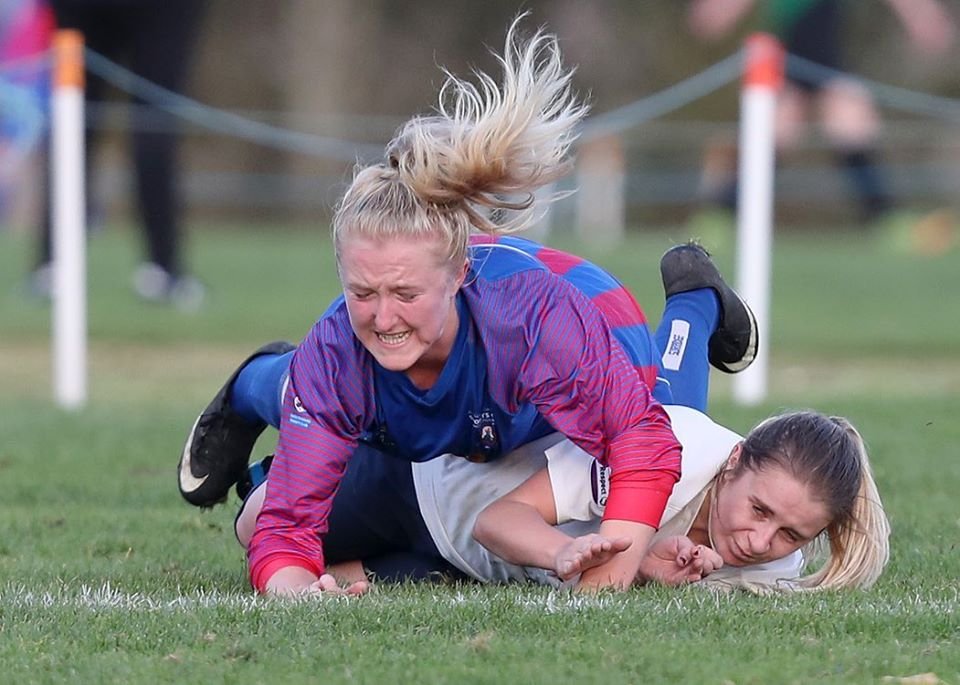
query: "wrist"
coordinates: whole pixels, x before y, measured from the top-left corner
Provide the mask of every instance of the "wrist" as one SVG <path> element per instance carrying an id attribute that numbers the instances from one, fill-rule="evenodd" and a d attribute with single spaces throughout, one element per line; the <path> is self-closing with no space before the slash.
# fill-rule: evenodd
<path id="1" fill-rule="evenodd" d="M 266 584 L 265 593 L 271 595 L 291 596 L 301 594 L 309 590 L 311 585 L 318 580 L 317 576 L 303 567 L 295 566 L 287 566 L 278 570 L 271 575 Z"/>

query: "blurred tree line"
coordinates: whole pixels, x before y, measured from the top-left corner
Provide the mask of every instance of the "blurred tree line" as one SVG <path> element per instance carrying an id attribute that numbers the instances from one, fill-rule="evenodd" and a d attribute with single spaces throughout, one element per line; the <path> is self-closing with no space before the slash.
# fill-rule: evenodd
<path id="1" fill-rule="evenodd" d="M 635 101 L 673 85 L 731 55 L 760 21 L 756 11 L 727 39 L 705 45 L 689 33 L 685 19 L 687 0 L 380 0 L 205 0 L 208 6 L 198 43 L 187 95 L 214 107 L 235 111 L 288 129 L 350 141 L 383 144 L 404 119 L 434 107 L 444 68 L 466 77 L 472 68 L 498 73 L 491 51 L 502 51 L 506 28 L 519 12 L 530 12 L 523 25 L 528 32 L 540 26 L 557 35 L 566 63 L 577 68 L 573 84 L 599 114 Z M 332 207 L 349 175 L 350 163 L 293 152 L 192 128 L 182 146 L 191 211 L 250 215 L 260 210 L 314 218 L 318 209 Z M 925 63 L 912 57 L 900 25 L 882 0 L 850 0 L 852 34 L 846 43 L 852 69 L 863 76 L 925 92 L 960 97 L 956 48 L 947 62 Z M 694 185 L 703 138 L 686 132 L 664 142 L 657 126 L 646 125 L 630 133 L 629 169 L 658 176 L 636 180 L 655 197 L 667 197 L 655 184 L 664 183 L 668 190 Z M 738 111 L 738 86 L 734 83 L 653 123 L 663 126 L 693 122 L 732 126 Z M 104 184 L 109 202 L 123 202 L 126 173 L 120 169 Z M 638 150 L 656 138 L 657 150 Z"/>
<path id="2" fill-rule="evenodd" d="M 744 36 L 761 22 L 756 11 L 730 38 L 710 44 L 701 43 L 686 30 L 686 0 L 398 0 L 275 0 L 265 1 L 207 0 L 209 5 L 196 56 L 189 94 L 211 106 L 250 112 L 281 127 L 352 141 L 384 143 L 396 126 L 411 115 L 432 108 L 445 68 L 463 77 L 474 67 L 494 73 L 499 70 L 489 51 L 501 51 L 507 26 L 519 12 L 530 12 L 524 27 L 530 31 L 541 25 L 557 35 L 567 64 L 576 65 L 575 88 L 591 102 L 594 113 L 601 113 L 642 98 L 685 79 L 737 51 Z M 256 192 L 276 198 L 288 191 L 291 199 L 279 201 L 294 211 L 303 192 L 289 191 L 289 178 L 298 176 L 306 186 L 319 176 L 325 176 L 323 204 L 334 202 L 340 190 L 335 181 L 348 176 L 345 163 L 256 146 L 240 140 L 205 135 L 192 137 L 184 152 L 190 167 L 222 170 L 230 175 L 231 194 L 253 197 Z M 857 0 L 849 7 L 855 14 L 847 47 L 852 68 L 864 76 L 926 92 L 960 96 L 955 50 L 953 64 L 930 64 L 907 58 L 908 44 L 895 18 L 882 0 Z M 663 117 L 661 121 L 735 121 L 738 108 L 736 84 Z M 274 188 L 265 189 L 259 172 L 286 175 Z M 206 184 L 223 189 L 226 182 L 214 174 Z M 684 152 L 696 156 L 699 144 L 693 141 Z M 637 138 L 653 135 L 646 129 L 636 132 Z M 229 170 L 245 170 L 243 178 Z"/>
<path id="3" fill-rule="evenodd" d="M 557 35 L 568 64 L 577 65 L 576 84 L 581 91 L 589 94 L 597 113 L 633 101 L 685 78 L 733 52 L 756 19 L 748 20 L 734 36 L 714 44 L 701 44 L 685 29 L 685 0 L 484 0 L 281 0 L 241 2 L 234 0 L 209 0 L 210 6 L 196 65 L 193 91 L 203 100 L 218 106 L 276 110 L 329 117 L 363 114 L 405 117 L 430 106 L 442 77 L 440 66 L 462 75 L 470 68 L 496 69 L 487 51 L 502 49 L 505 30 L 516 13 L 529 10 L 528 29 L 541 25 Z M 855 15 L 848 43 L 850 62 L 860 74 L 923 91 L 960 96 L 960 80 L 956 79 L 957 51 L 951 60 L 929 65 L 907 58 L 906 40 L 887 6 L 879 0 L 857 0 L 849 3 Z M 696 106 L 696 118 L 730 117 L 736 105 L 727 97 Z"/>

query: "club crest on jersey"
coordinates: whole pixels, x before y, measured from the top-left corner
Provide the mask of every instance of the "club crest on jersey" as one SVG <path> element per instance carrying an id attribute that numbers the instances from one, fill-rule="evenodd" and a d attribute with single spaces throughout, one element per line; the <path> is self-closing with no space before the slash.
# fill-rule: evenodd
<path id="1" fill-rule="evenodd" d="M 486 462 L 500 455 L 501 450 L 499 437 L 496 427 L 496 421 L 495 416 L 491 410 L 485 409 L 478 413 L 468 412 L 468 417 L 472 428 L 470 449 L 467 459 L 473 462 Z"/>
<path id="2" fill-rule="evenodd" d="M 399 456 L 396 442 L 390 435 L 386 422 L 377 422 L 360 436 L 360 442 L 367 444 L 384 453 Z"/>

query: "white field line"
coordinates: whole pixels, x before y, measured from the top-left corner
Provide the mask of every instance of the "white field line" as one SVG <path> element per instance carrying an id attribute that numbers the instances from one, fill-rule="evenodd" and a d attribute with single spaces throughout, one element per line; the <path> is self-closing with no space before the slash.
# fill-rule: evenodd
<path id="1" fill-rule="evenodd" d="M 331 597 L 278 600 L 261 597 L 251 593 L 229 593 L 197 591 L 175 596 L 126 592 L 107 583 L 98 587 L 84 585 L 74 588 L 63 586 L 55 590 L 34 590 L 22 584 L 9 585 L 0 590 L 0 607 L 15 610 L 72 609 L 96 611 L 113 610 L 156 613 L 185 612 L 208 608 L 226 608 L 242 613 L 262 610 L 267 607 L 317 601 L 343 603 L 358 601 L 397 606 L 429 604 L 454 607 L 511 602 L 521 611 L 552 614 L 599 609 L 613 613 L 652 612 L 667 616 L 682 616 L 702 612 L 705 608 L 716 609 L 735 603 L 742 594 L 709 591 L 685 593 L 666 600 L 626 595 L 585 596 L 545 589 L 510 589 L 510 595 L 491 597 L 489 590 L 482 587 L 431 593 L 429 599 L 424 595 L 411 595 L 402 589 L 395 594 L 382 590 L 362 598 Z M 854 607 L 845 602 L 841 602 L 844 615 L 879 616 L 905 616 L 935 612 L 943 616 L 960 614 L 960 587 L 948 586 L 936 592 L 930 591 L 896 599 L 863 593 Z M 805 603 L 801 609 L 788 596 L 775 596 L 763 598 L 766 610 L 790 612 L 811 609 Z M 825 595 L 814 610 L 827 612 L 838 609 Z"/>

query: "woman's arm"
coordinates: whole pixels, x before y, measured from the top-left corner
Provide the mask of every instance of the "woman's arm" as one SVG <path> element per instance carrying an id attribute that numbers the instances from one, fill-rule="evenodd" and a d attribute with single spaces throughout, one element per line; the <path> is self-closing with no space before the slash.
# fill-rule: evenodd
<path id="1" fill-rule="evenodd" d="M 296 595 L 321 591 L 342 594 L 361 594 L 370 588 L 361 561 L 350 561 L 330 565 L 326 570 L 337 582 L 333 585 L 322 576 L 318 577 L 308 569 L 298 566 L 280 567 L 266 583 L 265 592 L 269 594 L 282 595 Z M 263 505 L 266 489 L 265 483 L 248 495 L 234 524 L 239 543 L 246 548 L 253 533 L 256 520 Z M 325 583 L 319 583 L 323 578 Z"/>
<path id="2" fill-rule="evenodd" d="M 356 444 L 357 428 L 352 417 L 369 413 L 362 401 L 362 392 L 348 398 L 337 392 L 336 370 L 324 362 L 322 341 L 350 336 L 349 328 L 342 332 L 333 329 L 330 320 L 322 319 L 292 356 L 289 381 L 281 405 L 279 434 L 265 495 L 247 551 L 251 583 L 260 592 L 293 593 L 337 587 L 327 577 L 322 543 L 333 498 Z M 343 343 L 341 365 L 359 373 L 359 360 L 349 355 L 349 344 Z"/>
<path id="3" fill-rule="evenodd" d="M 569 537 L 554 527 L 557 521 L 552 489 L 548 473 L 545 467 L 515 489 L 489 505 L 477 516 L 472 535 L 476 541 L 509 563 L 553 570 L 557 551 L 569 541 Z"/>
<path id="4" fill-rule="evenodd" d="M 607 538 L 601 525 L 601 533 L 573 538 L 554 527 L 560 518 L 568 519 L 568 512 L 558 512 L 552 477 L 562 479 L 558 486 L 562 493 L 566 484 L 583 493 L 586 484 L 578 476 L 590 472 L 591 458 L 581 451 L 569 448 L 554 455 L 548 469 L 541 470 L 508 494 L 492 503 L 480 513 L 475 524 L 474 539 L 510 563 L 553 570 L 563 580 L 582 573 L 579 587 L 592 590 L 607 587 L 625 588 L 633 583 L 655 582 L 673 586 L 698 581 L 724 565 L 722 559 L 709 547 L 695 544 L 683 535 L 653 541 L 643 555 L 632 555 L 629 525 L 620 530 L 613 525 L 613 539 Z M 570 497 L 562 497 L 569 507 L 574 503 Z M 632 573 L 635 565 L 640 572 Z M 607 536 L 612 527 L 607 525 Z"/>
<path id="5" fill-rule="evenodd" d="M 611 557 L 603 563 L 584 570 L 577 585 L 578 590 L 594 591 L 606 588 L 626 590 L 638 576 L 642 561 L 649 545 L 656 531 L 653 527 L 638 522 L 621 520 L 606 520 L 601 523 L 599 535 L 606 538 L 626 541 L 624 551 Z"/>
<path id="6" fill-rule="evenodd" d="M 508 494 L 490 504 L 478 515 L 473 532 L 474 539 L 488 549 L 510 563 L 553 570 L 561 579 L 569 578 L 596 564 L 602 564 L 630 547 L 630 540 L 623 538 L 608 539 L 601 535 L 591 535 L 573 538 L 556 528 L 557 514 L 548 469 L 542 469 Z"/>
<path id="7" fill-rule="evenodd" d="M 637 368 L 645 353 L 632 361 L 600 311 L 582 293 L 559 290 L 543 295 L 551 304 L 550 312 L 538 318 L 537 343 L 525 360 L 520 387 L 551 425 L 588 453 L 611 467 L 610 487 L 600 534 L 605 539 L 629 538 L 630 550 L 614 556 L 584 576 L 584 582 L 595 586 L 627 587 L 639 569 L 639 562 L 660 521 L 671 492 L 680 475 L 680 448 L 665 411 L 654 401 Z"/>

